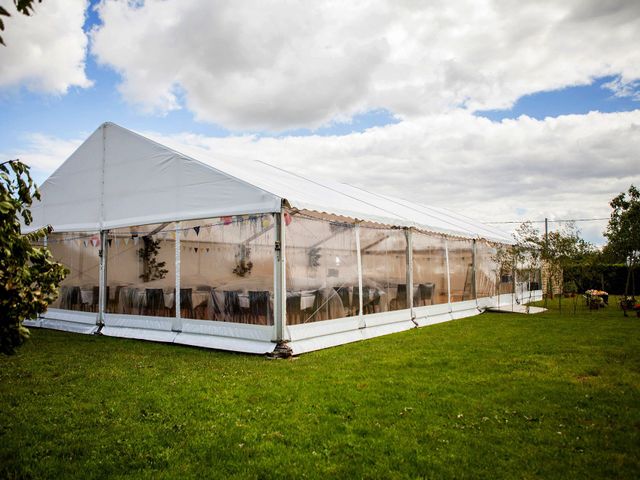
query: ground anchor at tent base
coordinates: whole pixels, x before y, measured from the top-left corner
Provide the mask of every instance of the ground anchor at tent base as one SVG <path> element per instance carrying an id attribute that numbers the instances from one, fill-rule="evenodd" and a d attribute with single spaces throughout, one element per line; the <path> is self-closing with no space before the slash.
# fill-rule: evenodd
<path id="1" fill-rule="evenodd" d="M 267 358 L 272 359 L 283 359 L 290 358 L 293 354 L 291 347 L 286 342 L 280 341 L 277 345 L 273 351 L 266 354 Z"/>

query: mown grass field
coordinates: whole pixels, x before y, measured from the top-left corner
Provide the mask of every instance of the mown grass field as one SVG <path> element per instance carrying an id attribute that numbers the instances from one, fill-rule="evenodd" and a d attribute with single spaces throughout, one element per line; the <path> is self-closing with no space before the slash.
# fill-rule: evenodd
<path id="1" fill-rule="evenodd" d="M 579 306 L 575 314 L 570 302 L 564 302 L 562 315 L 555 309 L 540 315 L 488 314 L 316 352 L 295 359 L 282 360 L 121 339 L 34 330 L 31 341 L 15 357 L 0 357 L 0 478 L 517 478 L 640 478 L 640 318 L 625 318 L 614 306 L 592 313 Z"/>

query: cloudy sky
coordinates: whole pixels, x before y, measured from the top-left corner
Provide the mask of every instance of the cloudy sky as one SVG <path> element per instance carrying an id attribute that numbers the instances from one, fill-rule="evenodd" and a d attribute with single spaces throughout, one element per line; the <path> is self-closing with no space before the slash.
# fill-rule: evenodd
<path id="1" fill-rule="evenodd" d="M 351 1 L 205 0 L 119 1 L 45 0 L 28 19 L 16 13 L 5 21 L 5 47 L 0 47 L 0 159 L 20 158 L 30 164 L 40 183 L 102 122 L 111 121 L 173 145 L 197 145 L 211 150 L 211 156 L 259 159 L 315 177 L 324 177 L 424 203 L 450 208 L 487 222 L 553 219 L 588 219 L 609 217 L 608 201 L 633 183 L 640 184 L 640 3 L 636 0 L 537 0 Z M 577 223 L 586 239 L 600 244 L 606 220 Z M 12 0 L 0 0 L 0 5 L 15 13 Z"/>

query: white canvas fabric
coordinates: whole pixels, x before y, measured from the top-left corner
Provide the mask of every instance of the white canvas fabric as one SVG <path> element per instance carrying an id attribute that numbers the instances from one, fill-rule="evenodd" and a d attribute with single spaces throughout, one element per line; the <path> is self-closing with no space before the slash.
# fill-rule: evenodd
<path id="1" fill-rule="evenodd" d="M 237 214 L 280 211 L 281 199 L 274 195 L 192 158 L 183 155 L 112 123 L 105 123 L 84 142 L 41 186 L 42 202 L 35 202 L 32 209 L 34 220 L 28 231 L 49 224 L 58 232 L 97 230 L 178 220 Z"/>
<path id="2" fill-rule="evenodd" d="M 85 231 L 179 220 L 205 218 L 219 216 L 279 212 L 283 201 L 293 208 L 320 212 L 388 225 L 413 227 L 425 231 L 471 238 L 482 238 L 503 243 L 511 243 L 511 239 L 503 232 L 457 214 L 445 210 L 368 192 L 356 187 L 315 178 L 308 178 L 256 160 L 213 158 L 210 151 L 193 147 L 183 148 L 181 153 L 112 123 L 104 123 L 41 186 L 43 202 L 35 202 L 33 208 L 34 223 L 26 231 L 50 224 L 58 231 Z"/>

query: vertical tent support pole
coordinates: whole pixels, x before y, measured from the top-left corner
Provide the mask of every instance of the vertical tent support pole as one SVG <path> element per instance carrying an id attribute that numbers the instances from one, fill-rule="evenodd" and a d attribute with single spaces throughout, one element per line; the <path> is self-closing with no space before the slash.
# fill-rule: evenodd
<path id="1" fill-rule="evenodd" d="M 410 320 L 415 323 L 413 307 L 413 299 L 414 295 L 413 284 L 413 253 L 412 228 L 405 228 L 406 246 L 406 284 L 407 284 L 406 288 L 407 304 L 410 311 Z"/>
<path id="2" fill-rule="evenodd" d="M 181 332 L 182 328 L 181 319 L 181 311 L 180 306 L 181 298 L 180 294 L 181 266 L 181 222 L 176 222 L 175 231 L 175 293 L 174 297 L 175 311 L 175 317 L 172 326 L 172 331 L 177 332 Z"/>
<path id="3" fill-rule="evenodd" d="M 451 297 L 451 281 L 450 270 L 449 251 L 447 238 L 445 238 L 445 258 L 446 262 L 447 282 L 447 295 L 448 299 L 449 311 L 452 312 Z"/>
<path id="4" fill-rule="evenodd" d="M 101 228 L 100 233 L 99 271 L 99 284 L 98 289 L 99 293 L 98 304 L 98 312 L 97 319 L 98 331 L 99 333 L 104 325 L 105 298 L 106 286 L 106 263 L 107 237 L 108 231 L 102 229 L 104 218 L 104 199 L 105 181 L 106 159 L 106 124 L 102 124 L 101 128 L 102 132 L 102 154 L 101 163 L 100 186 L 100 208 L 99 215 Z"/>
<path id="5" fill-rule="evenodd" d="M 360 234 L 360 227 L 359 223 L 356 223 L 355 228 L 355 232 L 357 255 L 358 284 L 359 296 L 359 328 L 363 328 L 367 326 L 364 319 L 363 302 L 363 274 L 361 249 Z"/>
<path id="6" fill-rule="evenodd" d="M 473 239 L 472 248 L 472 294 L 475 300 L 477 308 L 478 306 L 477 286 L 476 281 L 476 273 L 477 265 L 476 267 L 477 259 L 477 243 L 476 239 Z"/>
<path id="7" fill-rule="evenodd" d="M 285 235 L 285 224 L 283 211 L 274 214 L 275 226 L 274 274 L 274 332 L 273 341 L 280 344 L 288 340 L 286 333 L 286 280 Z"/>
<path id="8" fill-rule="evenodd" d="M 515 301 L 515 303 L 519 304 L 521 302 L 518 300 L 517 291 L 518 284 L 517 281 L 517 267 L 518 269 L 517 257 L 514 262 L 512 278 L 513 289 L 512 287 L 513 295 L 513 297 Z"/>
<path id="9" fill-rule="evenodd" d="M 45 235 L 43 238 L 43 247 L 48 250 L 48 235 Z M 42 314 L 38 314 L 37 319 L 40 320 L 43 316 Z"/>
<path id="10" fill-rule="evenodd" d="M 98 307 L 97 324 L 100 328 L 104 326 L 104 317 L 106 302 L 106 281 L 107 277 L 106 272 L 107 267 L 106 262 L 108 246 L 108 231 L 101 229 L 100 234 L 99 268 L 99 285 L 98 292 L 99 290 Z"/>

